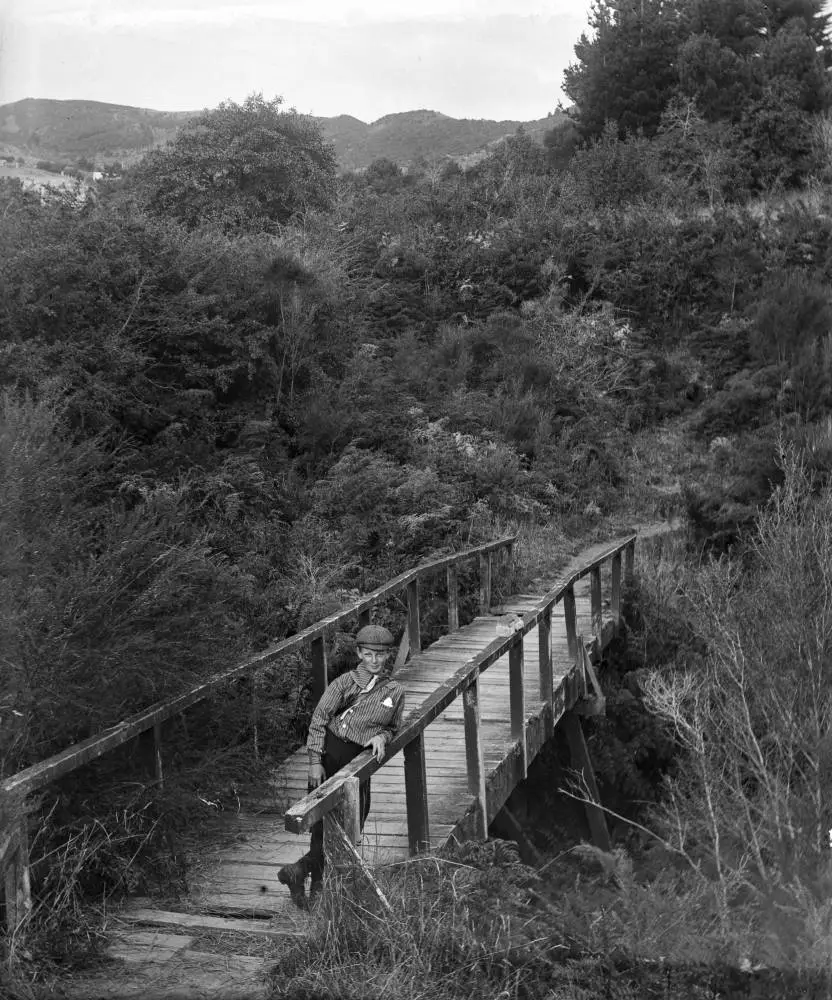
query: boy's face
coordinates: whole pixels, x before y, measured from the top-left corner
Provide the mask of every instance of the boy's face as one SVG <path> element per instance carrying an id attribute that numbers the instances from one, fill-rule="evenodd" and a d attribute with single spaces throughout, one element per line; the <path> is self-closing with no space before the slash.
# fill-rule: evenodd
<path id="1" fill-rule="evenodd" d="M 362 646 L 358 646 L 357 653 L 360 661 L 372 675 L 379 675 L 384 671 L 388 664 L 392 654 L 392 650 L 388 649 L 374 649 Z"/>

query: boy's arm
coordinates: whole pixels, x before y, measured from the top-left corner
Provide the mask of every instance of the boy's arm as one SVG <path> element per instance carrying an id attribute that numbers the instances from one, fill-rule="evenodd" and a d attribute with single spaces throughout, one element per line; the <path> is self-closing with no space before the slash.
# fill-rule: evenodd
<path id="1" fill-rule="evenodd" d="M 345 674 L 335 680 L 328 686 L 314 710 L 309 727 L 307 741 L 307 748 L 310 766 L 321 764 L 324 751 L 326 727 L 333 716 L 339 713 L 342 706 L 344 685 L 342 678 L 349 676 Z"/>
<path id="2" fill-rule="evenodd" d="M 404 689 L 400 688 L 396 695 L 394 700 L 395 712 L 393 720 L 388 727 L 381 730 L 378 735 L 382 736 L 384 740 L 385 754 L 387 745 L 389 744 L 400 729 L 404 713 L 405 695 Z"/>

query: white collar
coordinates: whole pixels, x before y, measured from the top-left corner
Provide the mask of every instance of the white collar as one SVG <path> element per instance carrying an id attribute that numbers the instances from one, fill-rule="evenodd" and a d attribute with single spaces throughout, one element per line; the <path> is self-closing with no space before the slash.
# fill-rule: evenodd
<path id="1" fill-rule="evenodd" d="M 369 681 L 365 687 L 362 687 L 359 678 L 359 668 L 357 668 L 353 676 L 356 683 L 361 693 L 367 693 L 374 688 L 379 679 L 379 675 L 371 675 Z"/>

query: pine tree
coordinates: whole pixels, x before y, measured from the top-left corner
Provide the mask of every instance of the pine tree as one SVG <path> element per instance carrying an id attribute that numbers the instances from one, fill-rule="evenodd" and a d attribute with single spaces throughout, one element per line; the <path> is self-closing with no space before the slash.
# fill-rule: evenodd
<path id="1" fill-rule="evenodd" d="M 591 38 L 584 34 L 574 48 L 578 61 L 565 71 L 564 90 L 576 106 L 576 121 L 584 138 L 600 136 L 607 120 L 615 121 L 620 133 L 641 131 L 650 136 L 658 127 L 662 112 L 676 83 L 674 63 L 682 24 L 679 0 L 596 0 L 590 13 L 590 27 L 595 34 Z"/>

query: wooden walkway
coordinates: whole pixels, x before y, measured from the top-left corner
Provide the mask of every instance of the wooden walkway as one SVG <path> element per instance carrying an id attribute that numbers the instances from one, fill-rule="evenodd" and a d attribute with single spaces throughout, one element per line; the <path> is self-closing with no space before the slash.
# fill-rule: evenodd
<path id="1" fill-rule="evenodd" d="M 202 857 L 191 874 L 188 898 L 171 911 L 160 910 L 138 900 L 113 917 L 111 955 L 125 962 L 119 973 L 113 967 L 105 979 L 78 981 L 69 994 L 91 1000 L 108 997 L 183 998 L 255 997 L 264 995 L 265 957 L 237 952 L 249 950 L 251 941 L 267 942 L 303 933 L 308 917 L 290 903 L 287 889 L 277 881 L 277 870 L 306 851 L 308 834 L 295 835 L 284 830 L 283 811 L 306 793 L 307 756 L 304 748 L 291 756 L 273 776 L 274 800 L 224 819 L 220 845 Z M 455 835 L 464 837 L 474 801 L 467 780 L 463 698 L 457 698 L 424 731 L 431 847 L 438 848 Z M 505 613 L 522 614 L 541 602 L 542 594 L 515 594 L 498 609 L 445 636 L 398 669 L 395 675 L 407 692 L 406 715 L 495 639 Z M 538 628 L 533 628 L 523 638 L 527 762 L 532 761 L 585 684 L 569 652 L 563 602 L 553 607 L 551 638 L 554 698 L 551 710 L 540 695 Z M 495 816 L 524 772 L 509 719 L 509 655 L 504 655 L 481 674 L 479 682 L 480 738 L 483 750 L 488 820 Z M 371 866 L 396 864 L 409 856 L 403 754 L 399 751 L 372 777 L 372 806 L 358 850 Z M 577 632 L 589 637 L 593 630 L 589 577 L 574 584 Z M 579 555 L 567 572 L 611 546 L 607 542 Z M 606 640 L 614 631 L 608 627 L 600 632 Z"/>

